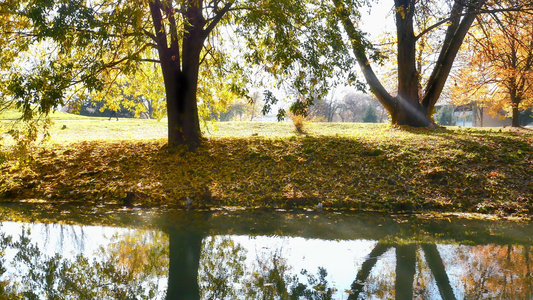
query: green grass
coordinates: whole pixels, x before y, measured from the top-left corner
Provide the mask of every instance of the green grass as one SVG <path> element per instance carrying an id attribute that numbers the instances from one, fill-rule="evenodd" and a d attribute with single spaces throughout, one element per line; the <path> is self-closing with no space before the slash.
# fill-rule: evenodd
<path id="1" fill-rule="evenodd" d="M 60 112 L 55 112 L 49 115 L 52 122 L 49 132 L 51 136 L 51 142 L 58 142 L 56 143 L 97 140 L 117 140 L 136 139 L 159 138 L 166 137 L 167 131 L 167 125 L 165 120 L 159 121 L 155 120 L 120 118 L 119 121 L 105 117 L 91 117 L 68 113 Z M 9 110 L 4 112 L 0 117 L 0 124 L 4 131 L 5 143 L 10 143 L 12 142 L 5 133 L 11 129 L 11 127 L 20 114 L 14 110 Z"/>
<path id="2" fill-rule="evenodd" d="M 51 142 L 69 142 L 99 140 L 121 140 L 166 138 L 168 128 L 166 119 L 160 120 L 134 119 L 128 118 L 110 119 L 106 117 L 89 117 L 60 112 L 56 112 L 50 115 L 52 125 L 49 130 L 51 137 Z M 253 136 L 284 137 L 297 135 L 291 122 L 225 122 L 209 123 L 202 125 L 202 134 L 206 137 L 249 137 Z M 370 134 L 374 131 L 386 128 L 385 124 L 328 123 L 327 123 L 309 123 L 305 125 L 306 135 L 338 135 L 345 136 L 365 134 Z M 0 124 L 4 124 L 4 130 L 8 131 L 12 122 L 18 116 L 13 109 L 0 116 Z"/>
<path id="3" fill-rule="evenodd" d="M 77 114 L 68 113 L 57 111 L 53 112 L 48 116 L 53 120 L 92 120 L 103 119 L 105 118 L 93 117 L 84 116 Z M 13 120 L 19 119 L 21 115 L 20 111 L 19 111 L 15 109 L 6 109 L 8 110 L 1 111 L 0 114 L 0 121 Z"/>
<path id="4" fill-rule="evenodd" d="M 52 142 L 68 142 L 102 140 L 158 139 L 167 137 L 167 119 L 157 120 L 122 118 L 118 121 L 104 117 L 90 117 L 61 112 L 55 112 L 49 115 L 53 123 L 49 130 Z M 294 126 L 291 122 L 223 122 L 202 124 L 202 134 L 206 137 L 249 137 L 253 136 L 266 137 L 287 137 L 301 135 L 296 132 Z M 319 136 L 363 136 L 367 135 L 370 137 L 378 132 L 389 129 L 387 124 L 341 123 L 321 123 L 307 122 L 304 128 L 306 132 L 302 135 Z M 4 131 L 9 130 L 9 124 L 19 116 L 18 112 L 14 110 L 9 110 L 0 115 L 0 124 L 4 124 Z M 449 130 L 468 133 L 469 131 L 476 132 L 496 132 L 502 128 L 491 128 L 475 129 L 456 127 L 448 127 Z"/>

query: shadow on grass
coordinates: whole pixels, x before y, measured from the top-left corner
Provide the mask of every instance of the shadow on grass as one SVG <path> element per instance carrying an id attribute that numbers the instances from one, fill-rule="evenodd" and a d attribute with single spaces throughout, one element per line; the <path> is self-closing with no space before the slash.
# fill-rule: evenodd
<path id="1" fill-rule="evenodd" d="M 54 202 L 101 203 L 129 206 L 185 207 L 202 208 L 228 206 L 247 207 L 296 208 L 301 207 L 314 208 L 319 202 L 326 208 L 391 211 L 424 211 L 428 210 L 516 214 L 531 212 L 532 186 L 528 179 L 533 176 L 531 138 L 512 134 L 459 133 L 451 131 L 418 134 L 381 132 L 370 139 L 362 137 L 318 136 L 294 136 L 283 138 L 215 138 L 204 141 L 203 146 L 193 153 L 184 151 L 168 152 L 163 141 L 123 142 L 85 142 L 43 150 L 29 167 L 31 172 L 11 170 L 11 166 L 3 166 L 1 171 L 12 177 L 11 186 L 7 186 L 7 176 L 0 183 L 4 198 L 13 201 L 32 198 Z"/>

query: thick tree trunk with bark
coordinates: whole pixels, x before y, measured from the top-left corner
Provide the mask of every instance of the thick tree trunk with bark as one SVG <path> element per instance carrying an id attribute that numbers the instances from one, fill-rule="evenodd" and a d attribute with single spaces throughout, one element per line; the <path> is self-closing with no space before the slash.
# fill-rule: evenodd
<path id="1" fill-rule="evenodd" d="M 155 31 L 153 38 L 156 43 L 163 74 L 167 104 L 168 130 L 168 144 L 171 149 L 181 145 L 188 145 L 190 150 L 194 150 L 199 146 L 201 138 L 197 102 L 197 90 L 202 50 L 206 39 L 230 8 L 233 2 L 228 2 L 225 6 L 216 8 L 208 23 L 203 15 L 204 3 L 200 0 L 191 0 L 185 1 L 179 10 L 172 7 L 173 2 L 168 0 L 153 0 L 149 2 L 150 10 Z M 182 21 L 178 22 L 175 14 L 181 14 Z M 178 29 L 179 25 L 184 28 Z"/>
<path id="2" fill-rule="evenodd" d="M 197 106 L 197 87 L 201 53 L 206 36 L 203 28 L 205 24 L 200 5 L 189 5 L 183 15 L 188 21 L 184 27 L 185 33 L 182 40 L 182 53 L 180 47 L 177 35 L 171 33 L 170 47 L 167 43 L 167 37 L 162 26 L 156 24 L 161 23 L 163 19 L 160 11 L 162 8 L 157 1 L 150 5 L 154 24 L 158 34 L 158 48 L 163 74 L 167 103 L 168 131 L 168 141 L 169 147 L 173 148 L 184 143 L 193 149 L 199 146 L 201 136 Z"/>
<path id="3" fill-rule="evenodd" d="M 431 123 L 429 116 L 423 109 L 419 100 L 419 74 L 416 67 L 416 38 L 414 32 L 413 20 L 415 9 L 415 2 L 410 0 L 395 0 L 396 14 L 396 23 L 398 44 L 397 49 L 398 75 L 398 95 L 395 99 L 396 104 L 394 109 L 391 113 L 392 123 L 398 125 L 407 125 L 417 127 L 428 127 Z"/>
<path id="4" fill-rule="evenodd" d="M 510 76 L 508 80 L 509 82 L 508 86 L 510 99 L 512 108 L 512 127 L 520 127 L 520 114 L 519 107 L 521 100 L 521 90 L 522 89 L 518 88 L 517 80 L 516 76 Z M 513 68 L 517 65 L 515 61 L 513 63 Z"/>
<path id="5" fill-rule="evenodd" d="M 173 148 L 184 143 L 193 149 L 199 146 L 201 136 L 197 109 L 196 94 L 196 90 L 197 74 L 196 76 L 179 72 L 178 74 L 170 76 L 168 84 L 166 79 L 165 84 L 167 104 L 168 128 L 168 141 L 169 147 Z"/>

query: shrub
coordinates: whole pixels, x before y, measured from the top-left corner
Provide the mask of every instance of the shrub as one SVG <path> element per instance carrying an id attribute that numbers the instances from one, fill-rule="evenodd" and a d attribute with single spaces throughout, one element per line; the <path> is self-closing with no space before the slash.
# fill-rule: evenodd
<path id="1" fill-rule="evenodd" d="M 305 133 L 304 125 L 305 121 L 305 117 L 301 115 L 297 115 L 290 113 L 289 116 L 293 123 L 295 127 L 296 132 L 302 134 L 300 133 Z"/>
<path id="2" fill-rule="evenodd" d="M 364 123 L 377 123 L 378 120 L 375 108 L 373 106 L 369 105 L 364 112 L 363 118 L 362 119 Z"/>
<path id="3" fill-rule="evenodd" d="M 453 106 L 449 105 L 445 105 L 445 106 L 440 107 L 435 114 L 434 118 L 437 124 L 444 126 L 456 125 L 455 124 L 455 122 L 453 114 Z"/>

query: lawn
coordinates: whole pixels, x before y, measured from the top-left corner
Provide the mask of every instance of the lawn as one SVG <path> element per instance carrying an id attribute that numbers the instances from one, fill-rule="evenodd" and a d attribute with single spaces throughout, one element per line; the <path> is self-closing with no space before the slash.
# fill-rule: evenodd
<path id="1" fill-rule="evenodd" d="M 326 209 L 343 209 L 397 212 L 432 212 L 477 213 L 527 217 L 533 213 L 533 133 L 527 129 L 517 130 L 451 128 L 429 131 L 392 128 L 383 124 L 328 123 L 306 123 L 305 134 L 296 134 L 292 123 L 232 122 L 211 124 L 203 129 L 206 138 L 201 148 L 193 153 L 182 150 L 169 153 L 166 147 L 166 121 L 124 119 L 109 121 L 105 118 L 73 119 L 55 118 L 50 141 L 35 148 L 28 164 L 21 164 L 15 160 L 9 160 L 0 167 L 0 199 L 5 202 L 43 202 L 48 204 L 69 202 L 88 205 L 120 205 L 146 207 L 185 208 L 190 200 L 193 208 L 241 207 L 246 208 L 266 207 L 288 209 L 296 207 L 314 209 L 319 203 Z"/>

